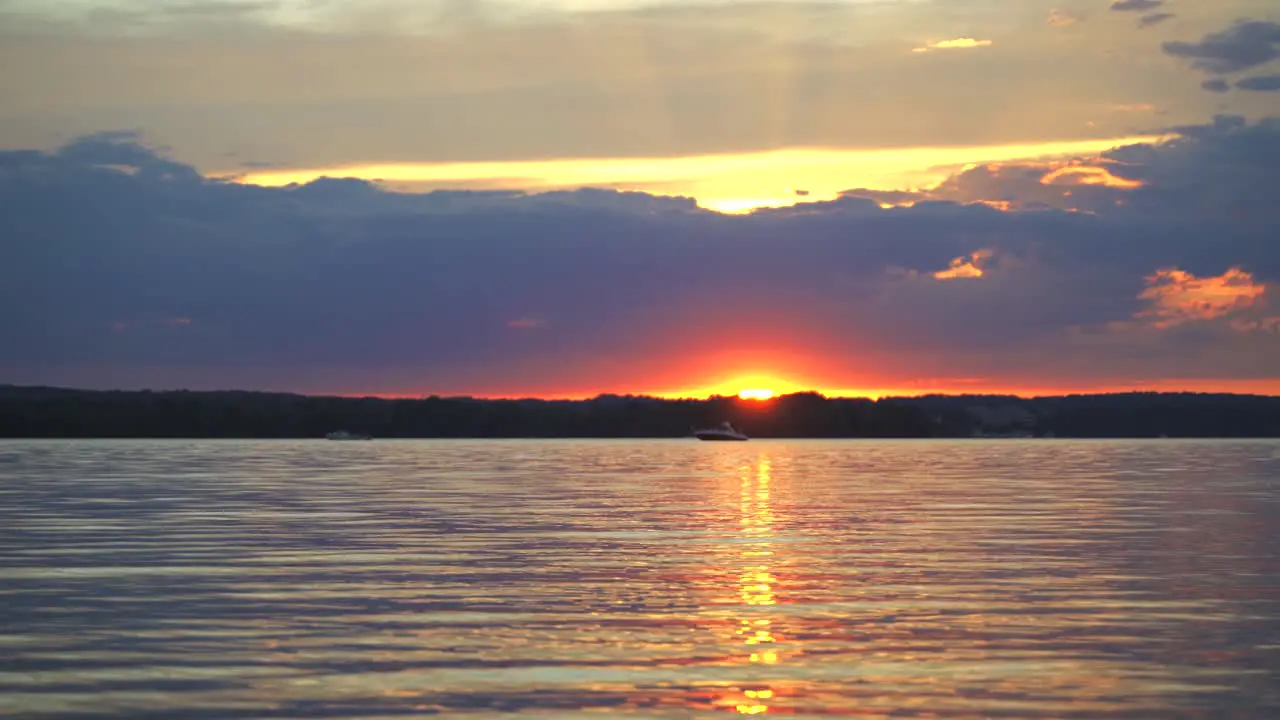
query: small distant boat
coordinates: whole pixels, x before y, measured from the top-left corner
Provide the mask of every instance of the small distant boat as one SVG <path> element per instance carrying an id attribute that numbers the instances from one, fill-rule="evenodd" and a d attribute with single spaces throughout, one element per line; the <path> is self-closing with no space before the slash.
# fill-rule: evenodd
<path id="1" fill-rule="evenodd" d="M 344 430 L 327 433 L 325 437 L 329 440 L 372 440 L 371 436 L 367 434 L 354 434 Z"/>
<path id="2" fill-rule="evenodd" d="M 748 436 L 735 429 L 727 420 L 711 428 L 694 430 L 693 435 L 698 439 L 704 441 L 748 441 Z"/>

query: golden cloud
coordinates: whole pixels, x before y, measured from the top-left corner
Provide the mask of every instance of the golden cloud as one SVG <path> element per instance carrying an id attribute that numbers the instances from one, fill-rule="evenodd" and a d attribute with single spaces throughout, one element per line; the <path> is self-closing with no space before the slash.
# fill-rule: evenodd
<path id="1" fill-rule="evenodd" d="M 1117 176 L 1104 167 L 1088 165 L 1066 165 L 1048 173 L 1040 179 L 1041 184 L 1046 185 L 1060 184 L 1073 185 L 1100 185 L 1113 188 L 1132 189 L 1143 187 L 1143 182 Z"/>
<path id="2" fill-rule="evenodd" d="M 993 256 L 993 251 L 989 249 L 981 249 L 970 254 L 953 259 L 949 264 L 949 268 L 934 273 L 933 278 L 941 280 L 964 279 L 982 278 L 985 273 L 985 267 Z"/>

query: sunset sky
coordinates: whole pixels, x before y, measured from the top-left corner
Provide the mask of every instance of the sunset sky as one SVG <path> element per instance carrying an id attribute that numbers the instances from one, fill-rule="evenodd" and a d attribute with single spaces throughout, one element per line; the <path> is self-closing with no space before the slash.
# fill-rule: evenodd
<path id="1" fill-rule="evenodd" d="M 585 397 L 607 392 L 697 396 L 751 387 L 841 395 L 994 392 L 1036 394 L 1143 389 L 1280 393 L 1280 13 L 1276 0 L 779 0 L 755 2 L 720 0 L 0 0 L 0 375 L 0 383 L 107 388 L 265 389 L 348 394 Z"/>

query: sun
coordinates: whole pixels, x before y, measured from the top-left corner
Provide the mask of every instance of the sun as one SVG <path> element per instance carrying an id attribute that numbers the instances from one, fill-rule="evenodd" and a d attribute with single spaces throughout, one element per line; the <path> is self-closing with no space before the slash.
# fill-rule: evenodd
<path id="1" fill-rule="evenodd" d="M 742 389 L 738 393 L 738 397 L 747 400 L 760 400 L 758 401 L 769 400 L 775 396 L 775 392 L 771 389 L 757 388 Z"/>

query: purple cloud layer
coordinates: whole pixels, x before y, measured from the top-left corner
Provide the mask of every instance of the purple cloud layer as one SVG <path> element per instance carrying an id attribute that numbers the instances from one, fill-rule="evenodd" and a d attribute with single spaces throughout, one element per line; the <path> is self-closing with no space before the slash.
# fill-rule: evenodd
<path id="1" fill-rule="evenodd" d="M 654 368 L 697 365 L 698 352 L 787 346 L 857 378 L 918 375 L 1085 381 L 1121 377 L 1274 377 L 1280 367 L 1279 278 L 1280 121 L 1220 117 L 1213 124 L 1179 128 L 1182 138 L 1159 146 L 1132 146 L 1068 167 L 1030 164 L 972 168 L 930 192 L 890 194 L 853 190 L 837 201 L 729 217 L 698 209 L 693 200 L 594 190 L 529 195 L 510 192 L 391 193 L 357 180 L 324 179 L 299 187 L 271 189 L 216 182 L 117 133 L 80 138 L 55 152 L 0 152 L 0 382 L 110 386 L 283 388 L 305 390 L 486 392 L 492 386 L 542 388 L 629 382 L 642 389 Z"/>

